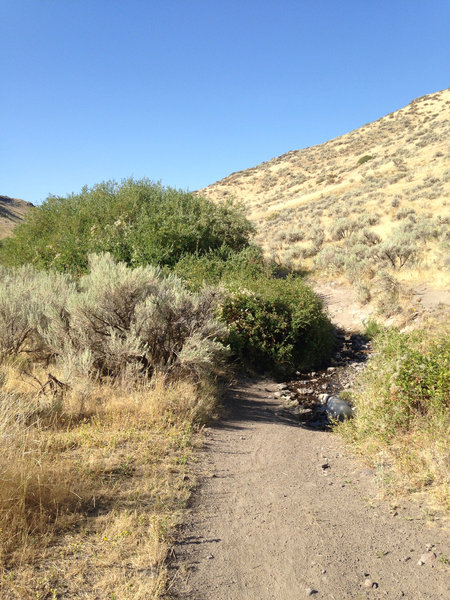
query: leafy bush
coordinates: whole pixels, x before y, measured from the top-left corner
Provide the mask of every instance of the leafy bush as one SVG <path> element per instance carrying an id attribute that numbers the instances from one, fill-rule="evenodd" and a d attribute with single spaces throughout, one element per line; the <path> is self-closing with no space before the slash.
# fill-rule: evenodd
<path id="1" fill-rule="evenodd" d="M 263 275 L 272 276 L 276 271 L 276 267 L 269 265 L 264 262 L 262 250 L 256 246 L 252 245 L 239 252 L 231 251 L 227 248 L 222 248 L 203 255 L 193 254 L 183 256 L 173 268 L 173 272 L 185 281 L 191 289 L 200 290 L 204 284 L 211 285 L 223 285 L 245 279 L 257 279 Z"/>
<path id="2" fill-rule="evenodd" d="M 186 256 L 175 266 L 175 272 L 180 274 L 192 289 L 200 289 L 205 283 L 219 285 L 223 288 L 223 297 L 219 310 L 220 318 L 231 328 L 227 341 L 235 355 L 246 365 L 258 370 L 269 370 L 277 374 L 288 374 L 300 366 L 309 366 L 319 363 L 328 353 L 333 343 L 332 329 L 319 301 L 310 288 L 303 283 L 299 277 L 287 276 L 278 265 L 264 263 L 260 248 L 250 247 L 239 253 L 211 253 L 202 257 Z"/>
<path id="3" fill-rule="evenodd" d="M 0 257 L 4 264 L 15 266 L 29 262 L 39 268 L 55 268 L 59 270 L 79 273 L 88 271 L 88 254 L 108 252 L 117 260 L 132 266 L 153 264 L 173 266 L 185 253 L 196 253 L 202 255 L 223 246 L 237 252 L 248 245 L 254 229 L 245 217 L 242 209 L 231 202 L 215 204 L 204 198 L 153 183 L 145 179 L 137 181 L 130 179 L 121 183 L 107 182 L 88 188 L 83 188 L 80 194 L 63 197 L 50 196 L 42 205 L 29 211 L 25 222 L 16 228 L 14 237 L 4 242 Z"/>
<path id="4" fill-rule="evenodd" d="M 231 288 L 221 307 L 221 317 L 228 324 L 230 331 L 228 341 L 233 351 L 246 364 L 258 370 L 269 369 L 280 375 L 288 374 L 300 367 L 305 368 L 319 364 L 330 352 L 334 341 L 331 325 L 322 308 L 321 302 L 308 286 L 296 277 L 291 276 L 285 279 L 271 279 L 267 277 L 244 281 Z"/>
<path id="5" fill-rule="evenodd" d="M 357 165 L 359 166 L 373 159 L 373 156 L 369 155 L 364 155 L 358 159 Z"/>
<path id="6" fill-rule="evenodd" d="M 367 367 L 356 384 L 353 398 L 356 408 L 356 418 L 343 426 L 342 431 L 365 451 L 388 451 L 400 471 L 406 474 L 412 483 L 419 486 L 445 483 L 448 477 L 446 462 L 449 423 L 450 393 L 450 343 L 448 335 L 437 335 L 421 330 L 410 333 L 401 333 L 395 329 L 384 329 L 379 326 L 371 326 L 375 352 Z"/>

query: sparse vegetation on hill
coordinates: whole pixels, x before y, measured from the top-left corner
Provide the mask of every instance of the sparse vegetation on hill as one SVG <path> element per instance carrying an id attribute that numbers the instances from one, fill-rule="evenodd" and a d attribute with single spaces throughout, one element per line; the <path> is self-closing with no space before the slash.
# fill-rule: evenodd
<path id="1" fill-rule="evenodd" d="M 3 238 L 11 236 L 16 225 L 22 221 L 28 212 L 33 206 L 31 203 L 22 200 L 0 195 L 0 247 Z"/>
<path id="2" fill-rule="evenodd" d="M 250 219 L 257 229 L 256 241 L 263 247 L 266 255 L 279 262 L 310 271 L 315 278 L 345 277 L 354 284 L 363 302 L 375 301 L 382 316 L 390 316 L 400 309 L 398 301 L 393 304 L 385 297 L 383 280 L 389 277 L 398 288 L 426 282 L 435 287 L 446 290 L 450 285 L 448 258 L 450 212 L 448 202 L 450 191 L 450 170 L 448 141 L 450 134 L 450 89 L 415 100 L 406 107 L 350 133 L 320 145 L 288 153 L 257 166 L 231 175 L 198 192 L 214 201 L 232 197 L 244 202 Z"/>

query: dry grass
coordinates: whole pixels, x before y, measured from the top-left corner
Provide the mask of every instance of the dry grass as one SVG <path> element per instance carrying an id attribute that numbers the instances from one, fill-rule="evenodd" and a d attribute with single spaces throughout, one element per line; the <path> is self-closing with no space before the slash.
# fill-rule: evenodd
<path id="1" fill-rule="evenodd" d="M 72 392 L 60 397 L 40 396 L 34 388 L 34 380 L 26 381 L 15 368 L 8 368 L 2 389 L 0 447 L 0 468 L 1 472 L 0 509 L 2 524 L 0 532 L 1 565 L 0 596 L 5 599 L 52 598 L 144 599 L 161 597 L 169 585 L 165 561 L 171 541 L 171 532 L 188 497 L 192 482 L 190 472 L 192 447 L 196 442 L 196 424 L 214 414 L 216 393 L 211 386 L 198 387 L 183 381 L 167 387 L 160 379 L 156 384 L 127 390 L 124 386 L 95 385 L 89 398 L 81 398 Z"/>

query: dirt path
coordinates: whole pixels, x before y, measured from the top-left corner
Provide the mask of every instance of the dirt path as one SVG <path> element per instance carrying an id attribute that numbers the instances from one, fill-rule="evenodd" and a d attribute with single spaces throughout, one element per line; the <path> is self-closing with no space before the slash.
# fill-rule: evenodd
<path id="1" fill-rule="evenodd" d="M 316 293 L 323 301 L 331 320 L 336 326 L 348 331 L 360 331 L 364 329 L 364 322 L 368 320 L 374 309 L 367 306 L 361 306 L 357 300 L 354 288 L 349 284 L 334 282 L 321 282 L 311 282 L 312 287 Z"/>
<path id="2" fill-rule="evenodd" d="M 338 600 L 366 598 L 399 598 L 440 600 L 448 597 L 448 568 L 445 562 L 449 554 L 448 539 L 441 521 L 432 519 L 419 504 L 403 502 L 395 508 L 384 502 L 376 500 L 377 490 L 373 473 L 347 454 L 341 440 L 332 433 L 308 429 L 280 416 L 277 400 L 273 397 L 278 385 L 270 381 L 245 383 L 231 391 L 228 401 L 230 413 L 220 426 L 210 430 L 200 463 L 199 488 L 175 549 L 177 560 L 173 570 L 173 587 L 176 597 L 199 600 L 296 600 L 309 596 Z M 426 564 L 417 565 L 422 556 Z"/>
<path id="3" fill-rule="evenodd" d="M 177 598 L 201 600 L 297 600 L 309 596 L 331 600 L 385 599 L 440 600 L 450 597 L 449 566 L 450 548 L 448 532 L 442 521 L 417 502 L 400 500 L 397 506 L 379 499 L 378 475 L 349 454 L 340 438 L 330 432 L 309 428 L 292 407 L 286 411 L 297 385 L 289 385 L 287 401 L 276 383 L 268 381 L 246 381 L 230 391 L 227 402 L 229 414 L 218 427 L 210 429 L 199 463 L 199 484 L 175 550 L 172 591 Z M 351 289 L 345 285 L 315 285 L 335 324 L 347 331 L 358 331 L 370 314 L 359 306 Z M 343 384 L 357 363 L 347 364 L 359 359 L 352 348 L 344 350 L 356 337 L 346 335 L 335 372 L 317 375 L 312 373 L 304 384 L 330 388 Z"/>

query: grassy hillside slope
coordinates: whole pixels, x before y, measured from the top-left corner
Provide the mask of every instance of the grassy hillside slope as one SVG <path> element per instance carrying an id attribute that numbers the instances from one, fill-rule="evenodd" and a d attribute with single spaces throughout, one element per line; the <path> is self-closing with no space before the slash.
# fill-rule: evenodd
<path id="1" fill-rule="evenodd" d="M 448 287 L 448 224 L 450 217 L 448 199 L 450 188 L 450 88 L 415 100 L 405 107 L 349 133 L 320 145 L 290 152 L 252 168 L 233 174 L 198 192 L 214 200 L 220 200 L 232 196 L 244 202 L 250 218 L 258 228 L 257 240 L 270 256 L 321 272 L 346 272 L 342 251 L 348 259 L 350 245 L 376 246 L 393 236 L 399 239 L 407 233 L 416 250 L 404 265 L 400 259 L 393 266 L 388 259 L 377 263 L 368 256 L 356 253 L 353 262 L 368 258 L 376 272 L 383 268 L 395 273 L 396 280 L 412 282 L 425 281 L 438 288 Z M 338 232 L 337 221 L 346 220 L 347 229 Z M 342 253 L 341 260 L 329 259 L 336 253 Z M 361 240 L 362 230 L 368 239 Z"/>

